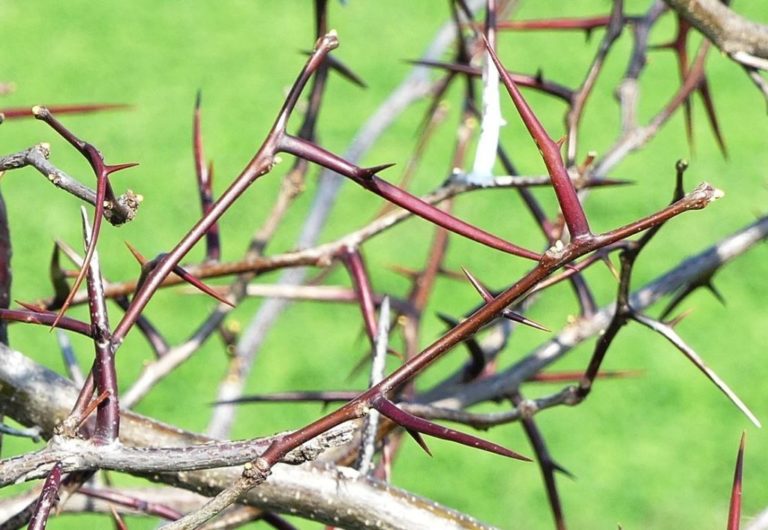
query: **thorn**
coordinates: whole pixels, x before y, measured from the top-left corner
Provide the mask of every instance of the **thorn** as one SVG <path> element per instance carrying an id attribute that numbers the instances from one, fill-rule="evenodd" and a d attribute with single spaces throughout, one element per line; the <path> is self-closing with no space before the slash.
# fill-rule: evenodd
<path id="1" fill-rule="evenodd" d="M 742 413 L 757 427 L 761 427 L 761 423 L 751 410 L 747 406 L 735 393 L 717 374 L 717 373 L 706 365 L 701 357 L 689 346 L 683 340 L 672 328 L 662 322 L 650 318 L 640 313 L 632 314 L 633 319 L 660 334 L 666 339 L 680 352 L 701 372 L 716 386 L 718 390 L 724 394 L 736 407 Z"/>
<path id="2" fill-rule="evenodd" d="M 647 46 L 649 50 L 657 51 L 662 50 L 675 49 L 676 45 L 675 41 L 671 41 L 665 43 Z"/>
<path id="3" fill-rule="evenodd" d="M 63 304 L 67 297 L 69 292 L 69 286 L 66 280 L 66 274 L 64 270 L 61 266 L 60 257 L 60 246 L 54 243 L 54 247 L 49 268 L 49 274 L 54 290 L 54 298 L 51 303 L 51 307 L 59 307 Z"/>
<path id="4" fill-rule="evenodd" d="M 129 250 L 133 256 L 142 267 L 146 264 L 148 260 L 130 243 L 128 241 L 124 241 L 124 243 Z"/>
<path id="5" fill-rule="evenodd" d="M 734 473 L 733 486 L 732 486 L 730 503 L 727 530 L 739 530 L 740 525 L 741 511 L 742 488 L 743 468 L 743 460 L 746 436 L 746 432 L 744 430 L 741 436 Z"/>
<path id="6" fill-rule="evenodd" d="M 541 324 L 537 322 L 527 318 L 519 314 L 508 309 L 505 309 L 502 313 L 503 317 L 514 321 L 534 328 L 546 332 L 552 331 Z"/>
<path id="7" fill-rule="evenodd" d="M 438 274 L 447 278 L 455 280 L 463 280 L 462 273 L 441 266 L 438 270 Z"/>
<path id="8" fill-rule="evenodd" d="M 486 302 L 492 301 L 494 297 L 468 270 L 461 266 L 461 269 L 474 288 L 475 288 L 485 301 Z"/>
<path id="9" fill-rule="evenodd" d="M 549 464 L 553 470 L 557 471 L 573 480 L 576 480 L 576 476 L 568 470 L 556 462 L 551 460 L 550 459 Z"/>
<path id="10" fill-rule="evenodd" d="M 28 303 L 17 299 L 13 300 L 19 305 L 25 309 L 35 312 L 47 313 L 51 313 L 53 312 L 41 305 L 32 303 Z"/>
<path id="11" fill-rule="evenodd" d="M 509 309 L 505 309 L 502 313 L 503 317 L 543 331 L 549 332 L 550 330 L 544 326 L 517 313 Z M 465 275 L 472 285 L 481 295 L 485 302 L 491 302 L 494 298 L 491 292 L 480 283 L 468 270 L 463 267 L 461 268 Z"/>
<path id="12" fill-rule="evenodd" d="M 438 312 L 440 311 L 436 312 L 436 316 L 444 323 L 452 328 L 458 325 L 459 321 L 448 315 L 440 312 Z"/>
<path id="13" fill-rule="evenodd" d="M 367 88 L 367 84 L 362 79 L 359 75 L 357 75 L 354 71 L 341 61 L 332 55 L 327 55 L 324 60 L 326 61 L 329 68 L 334 71 L 353 84 L 363 89 Z M 302 50 L 303 54 L 308 56 L 312 55 L 312 52 L 307 50 Z"/>
<path id="14" fill-rule="evenodd" d="M 703 285 L 707 290 L 711 292 L 714 297 L 724 306 L 726 306 L 726 302 L 725 299 L 718 289 L 714 285 L 711 279 L 706 282 Z"/>
<path id="15" fill-rule="evenodd" d="M 389 164 L 384 164 L 367 168 L 360 168 L 360 178 L 370 179 L 375 175 L 397 164 L 394 163 L 387 163 Z"/>
<path id="16" fill-rule="evenodd" d="M 173 268 L 173 272 L 179 276 L 185 281 L 204 293 L 207 294 L 223 304 L 234 307 L 233 303 L 219 294 L 216 290 L 210 287 L 178 265 Z M 158 259 L 164 255 L 159 256 L 155 260 L 149 261 L 132 245 L 126 240 L 125 244 L 141 266 L 144 268 L 150 263 L 153 268 L 158 263 Z"/>
<path id="17" fill-rule="evenodd" d="M 234 303 L 230 301 L 226 298 L 218 294 L 215 289 L 212 288 L 188 272 L 180 266 L 176 265 L 173 269 L 173 272 L 182 278 L 183 280 L 222 303 L 233 308 L 235 307 Z"/>
<path id="18" fill-rule="evenodd" d="M 693 312 L 692 308 L 689 309 L 682 312 L 676 316 L 664 322 L 673 329 L 681 322 L 686 318 Z"/>
<path id="19" fill-rule="evenodd" d="M 699 87 L 698 91 L 704 103 L 705 109 L 710 126 L 723 156 L 724 158 L 728 159 L 728 153 L 726 144 L 720 128 L 707 80 L 705 77 Z"/>
<path id="20" fill-rule="evenodd" d="M 609 255 L 603 255 L 602 260 L 606 265 L 608 269 L 617 282 L 620 282 L 620 273 L 611 260 Z"/>
<path id="21" fill-rule="evenodd" d="M 413 269 L 407 268 L 397 264 L 393 264 L 386 267 L 393 272 L 407 279 L 412 280 L 418 276 L 419 272 Z"/>
<path id="22" fill-rule="evenodd" d="M 585 186 L 590 187 L 615 186 L 622 186 L 633 185 L 637 182 L 633 180 L 623 179 L 615 179 L 609 178 L 591 179 L 586 179 Z"/>
<path id="23" fill-rule="evenodd" d="M 464 375 L 463 379 L 465 382 L 473 380 L 479 376 L 486 369 L 487 363 L 485 353 L 477 341 L 472 336 L 463 342 L 467 349 L 470 355 L 470 362 L 464 368 Z M 439 312 L 437 314 L 438 318 L 451 328 L 455 327 L 459 322 L 451 317 Z"/>
<path id="24" fill-rule="evenodd" d="M 430 457 L 433 456 L 426 442 L 419 432 L 411 429 L 406 428 L 405 430 Z"/>
<path id="25" fill-rule="evenodd" d="M 544 373 L 540 372 L 526 379 L 526 382 L 533 382 L 548 383 L 578 381 L 583 375 L 583 371 L 566 371 L 564 372 L 550 372 Z M 595 379 L 637 377 L 642 376 L 645 372 L 634 370 L 625 370 L 621 371 L 600 371 L 595 375 Z"/>
<path id="26" fill-rule="evenodd" d="M 39 105 L 31 108 L 27 107 L 3 108 L 2 111 L 3 116 L 7 119 L 23 118 L 32 116 L 41 120 L 44 114 L 53 112 L 57 114 L 79 114 L 97 112 L 107 110 L 113 110 L 128 109 L 132 105 L 120 104 L 87 104 L 85 105 L 68 105 L 54 106 L 49 109 Z"/>
<path id="27" fill-rule="evenodd" d="M 195 107 L 194 107 L 196 111 L 200 109 L 201 107 L 202 89 L 198 88 L 197 92 L 196 93 L 195 103 Z"/>
<path id="28" fill-rule="evenodd" d="M 125 163 L 121 164 L 111 165 L 106 165 L 105 168 L 106 173 L 109 174 L 115 173 L 119 171 L 138 166 L 140 163 Z"/>

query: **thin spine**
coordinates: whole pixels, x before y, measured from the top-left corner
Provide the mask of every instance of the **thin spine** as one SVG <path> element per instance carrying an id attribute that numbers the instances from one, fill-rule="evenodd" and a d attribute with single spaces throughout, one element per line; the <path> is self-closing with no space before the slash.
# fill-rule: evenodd
<path id="1" fill-rule="evenodd" d="M 757 428 L 761 427 L 761 423 L 755 415 L 730 387 L 710 368 L 706 365 L 699 355 L 669 326 L 639 313 L 633 313 L 631 318 L 658 333 L 666 339 L 702 372 Z"/>

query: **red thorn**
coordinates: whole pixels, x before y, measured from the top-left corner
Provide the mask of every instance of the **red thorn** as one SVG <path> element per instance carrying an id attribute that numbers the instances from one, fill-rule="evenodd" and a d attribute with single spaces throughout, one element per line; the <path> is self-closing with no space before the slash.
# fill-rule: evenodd
<path id="1" fill-rule="evenodd" d="M 472 285 L 478 292 L 481 295 L 485 302 L 489 302 L 493 300 L 493 296 L 469 271 L 462 266 L 461 269 L 465 275 Z"/>
<path id="2" fill-rule="evenodd" d="M 53 313 L 43 306 L 39 304 L 23 302 L 23 301 L 16 299 L 15 302 L 22 307 L 28 310 L 36 312 L 47 313 Z"/>
<path id="3" fill-rule="evenodd" d="M 122 163 L 124 164 L 109 165 L 105 165 L 105 170 L 107 174 L 115 173 L 119 171 L 138 166 L 140 163 Z"/>
<path id="4" fill-rule="evenodd" d="M 411 429 L 406 428 L 405 430 L 430 457 L 434 456 L 433 455 L 426 442 L 419 432 Z"/>
<path id="5" fill-rule="evenodd" d="M 96 112 L 106 110 L 114 110 L 131 108 L 131 105 L 121 104 L 93 104 L 89 105 L 65 105 L 48 107 L 49 111 L 58 114 L 75 114 Z M 0 113 L 2 113 L 6 119 L 11 119 L 29 117 L 35 116 L 31 107 L 20 107 L 18 108 L 10 108 L 0 109 Z"/>
<path id="6" fill-rule="evenodd" d="M 740 526 L 742 490 L 743 460 L 746 432 L 742 432 L 734 474 L 733 486 L 732 487 L 730 503 L 727 530 L 739 530 Z"/>
<path id="7" fill-rule="evenodd" d="M 194 276 L 189 273 L 181 267 L 177 265 L 177 266 L 173 268 L 173 272 L 182 278 L 183 280 L 222 303 L 231 307 L 236 307 L 233 303 L 220 295 L 213 289 Z"/>
<path id="8" fill-rule="evenodd" d="M 710 126 L 724 158 L 728 158 L 728 151 L 719 124 L 707 80 L 704 78 L 699 87 L 698 91 L 704 103 L 705 109 Z"/>
<path id="9" fill-rule="evenodd" d="M 393 163 L 387 163 L 389 164 L 384 164 L 367 168 L 360 168 L 360 177 L 368 179 L 381 172 L 397 164 Z"/>
<path id="10" fill-rule="evenodd" d="M 141 266 L 144 266 L 148 260 L 131 244 L 127 241 L 124 242 L 126 246 L 137 261 Z"/>
<path id="11" fill-rule="evenodd" d="M 577 381 L 583 376 L 583 371 L 566 371 L 560 372 L 538 373 L 525 380 L 528 382 L 549 383 Z M 623 378 L 641 376 L 645 372 L 634 370 L 625 370 L 621 371 L 601 371 L 596 374 L 595 378 Z"/>

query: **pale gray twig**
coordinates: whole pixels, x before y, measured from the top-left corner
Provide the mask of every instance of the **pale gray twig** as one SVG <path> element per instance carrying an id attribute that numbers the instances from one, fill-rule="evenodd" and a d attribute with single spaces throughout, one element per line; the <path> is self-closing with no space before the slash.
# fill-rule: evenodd
<path id="1" fill-rule="evenodd" d="M 388 342 L 390 315 L 389 299 L 385 296 L 380 309 L 378 327 L 369 383 L 371 387 L 379 383 L 384 378 L 385 364 L 388 347 Z M 361 438 L 361 447 L 355 467 L 363 475 L 369 474 L 372 466 L 376 445 L 376 438 L 381 413 L 374 409 L 370 409 L 364 421 Z"/>

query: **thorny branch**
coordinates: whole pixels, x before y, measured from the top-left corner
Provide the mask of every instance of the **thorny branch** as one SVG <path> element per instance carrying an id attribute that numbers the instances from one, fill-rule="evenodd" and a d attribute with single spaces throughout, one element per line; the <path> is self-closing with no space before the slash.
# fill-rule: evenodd
<path id="1" fill-rule="evenodd" d="M 668 323 L 643 312 L 663 295 L 678 293 L 673 305 L 710 279 L 725 263 L 767 237 L 768 218 L 764 218 L 632 293 L 632 268 L 653 236 L 669 221 L 689 211 L 705 208 L 723 193 L 705 182 L 684 194 L 681 168 L 671 204 L 602 234 L 593 231 L 584 205 L 590 189 L 624 183 L 607 177 L 628 154 L 644 147 L 696 91 L 702 94 L 717 141 L 722 143 L 705 76 L 707 41 L 688 66 L 684 37 L 676 44 L 683 86 L 668 96 L 645 126 L 638 123 L 636 112 L 651 31 L 667 10 L 658 0 L 642 15 L 628 15 L 622 0 L 615 0 L 610 14 L 584 18 L 520 21 L 501 21 L 516 3 L 502 0 L 450 1 L 453 17 L 407 79 L 369 120 L 343 157 L 323 148 L 317 132 L 328 76 L 335 72 L 361 86 L 363 81 L 331 53 L 338 45 L 337 33 L 328 30 L 329 2 L 315 1 L 315 47 L 290 90 L 272 126 L 246 167 L 217 198 L 212 185 L 213 167 L 204 156 L 200 96 L 196 100 L 193 127 L 193 159 L 202 215 L 167 253 L 143 262 L 140 278 L 114 283 L 102 279 L 96 247 L 102 217 L 115 226 L 134 219 L 142 197 L 130 191 L 116 197 L 108 177 L 128 165 L 108 166 L 96 147 L 80 139 L 53 115 L 106 109 L 110 106 L 76 106 L 8 114 L 13 117 L 32 114 L 52 127 L 89 161 L 98 180 L 94 191 L 51 164 L 46 143 L 0 158 L 0 172 L 32 166 L 60 188 L 95 206 L 93 231 L 85 220 L 86 253 L 73 259 L 79 271 L 66 271 L 58 261 L 59 244 L 50 267 L 54 296 L 35 304 L 21 303 L 23 309 L 0 308 L 2 321 L 44 324 L 84 335 L 93 341 L 96 361 L 79 388 L 5 346 L 0 346 L 0 411 L 50 440 L 45 448 L 0 461 L 0 485 L 46 477 L 36 505 L 23 495 L 10 527 L 44 528 L 59 491 L 64 508 L 77 488 L 143 514 L 173 520 L 166 528 L 196 528 L 229 509 L 216 524 L 233 526 L 259 518 L 283 525 L 273 511 L 294 513 L 343 528 L 487 528 L 473 519 L 379 482 L 397 457 L 401 429 L 429 453 L 426 437 L 435 437 L 520 460 L 529 458 L 479 437 L 433 423 L 440 419 L 483 430 L 520 420 L 539 462 L 557 529 L 567 528 L 553 472 L 564 470 L 554 462 L 533 415 L 553 407 L 579 405 L 591 392 L 605 357 L 623 326 L 633 320 L 658 332 L 687 357 L 756 424 L 759 420 Z M 261 343 L 288 299 L 358 303 L 369 344 L 375 350 L 369 388 L 355 392 L 293 393 L 290 398 L 342 403 L 340 407 L 291 432 L 243 441 L 228 441 L 237 404 L 271 398 L 241 396 Z M 417 97 L 432 98 L 409 173 L 433 139 L 432 128 L 444 126 L 449 86 L 457 79 L 465 80 L 456 145 L 446 167 L 432 172 L 448 177 L 434 192 L 420 197 L 406 190 L 410 175 L 398 186 L 378 174 L 392 164 L 363 168 L 357 160 L 387 125 Z M 175 429 L 128 411 L 218 331 L 233 352 L 206 437 Z M 455 277 L 447 266 L 449 240 L 454 236 L 535 262 L 527 271 L 495 292 L 467 273 L 483 302 L 458 318 L 440 316 L 450 329 L 425 348 L 419 346 L 425 312 L 439 276 Z M 588 32 L 606 29 L 578 89 L 506 69 L 501 31 L 582 30 Z M 766 82 L 759 71 L 768 65 L 768 34 L 762 25 L 743 19 L 715 0 L 665 2 L 745 68 L 762 91 Z M 414 216 L 437 226 L 423 269 L 410 272 L 411 291 L 402 297 L 377 292 L 363 256 L 389 229 Z M 239 261 L 222 261 L 219 220 L 249 187 L 272 172 L 282 154 L 294 157 L 273 209 Z M 500 196 L 511 187 L 518 190 L 544 239 L 545 252 L 528 249 L 454 214 L 454 199 L 476 189 Z M 577 154 L 586 142 L 581 125 L 609 53 L 628 32 L 634 44 L 618 89 L 622 126 L 612 146 L 599 158 L 590 153 L 580 165 Z M 541 346 L 506 368 L 500 365 L 514 327 L 507 319 L 549 331 L 523 314 L 534 304 L 543 303 L 549 286 L 570 279 L 582 314 Z M 142 313 L 160 288 L 188 281 L 220 302 L 183 342 L 173 345 Z M 324 245 L 316 242 L 337 193 L 341 175 L 399 209 L 386 209 L 368 224 Z M 169 498 L 170 508 L 81 485 L 102 469 L 125 472 L 213 497 L 210 501 Z M 502 83 L 547 168 L 545 177 L 518 177 L 502 136 L 497 83 Z M 527 398 L 520 385 L 547 377 L 541 371 L 584 339 L 600 334 L 593 357 L 579 381 L 543 397 Z M 326 168 L 297 250 L 267 255 L 267 248 L 301 192 L 312 162 Z M 158 354 L 118 402 L 116 356 L 134 325 L 142 331 Z M 598 310 L 583 271 L 618 251 L 622 265 L 615 303 Z M 565 103 L 565 137 L 547 131 L 520 87 L 556 96 Z M 420 391 L 415 384 L 426 370 L 461 343 L 472 353 L 470 362 L 429 389 Z M 227 316 L 250 294 L 271 297 L 238 339 L 226 326 Z M 327 268 L 340 260 L 348 269 L 351 287 L 304 284 L 305 267 Z M 406 354 L 388 375 L 384 369 L 386 353 L 393 353 L 389 325 L 401 325 Z M 549 215 L 529 189 L 552 186 L 558 209 Z M 486 401 L 511 401 L 512 409 L 482 414 L 466 409 Z M 89 304 L 90 324 L 62 314 L 69 304 Z M 10 240 L 1 242 L 0 277 L 10 278 Z M 108 324 L 106 300 L 114 300 L 125 313 L 116 326 Z M 182 263 L 199 240 L 207 241 L 202 263 Z M 457 36 L 456 64 L 441 62 L 440 52 Z M 278 269 L 286 271 L 276 285 L 252 284 L 253 280 Z M 207 288 L 202 278 L 231 277 L 228 288 Z M 470 171 L 464 156 L 476 135 L 478 150 Z M 476 100 L 475 79 L 482 72 L 483 111 Z M 305 113 L 297 133 L 290 132 L 291 115 Z M 436 82 L 427 77 L 432 66 L 445 71 Z M 492 178 L 497 157 L 507 175 Z M 475 15 L 484 4 L 485 24 L 476 24 Z M 316 460 L 322 465 L 286 468 Z M 382 453 L 380 467 L 374 470 L 375 453 Z M 308 85 L 306 110 L 299 104 Z M 477 334 L 484 329 L 491 332 L 484 341 Z M 737 471 L 740 496 L 741 452 Z M 0 432 L 24 434 L 5 426 Z M 76 292 L 84 278 L 88 289 Z M 389 316 L 390 300 L 397 316 Z"/>
<path id="2" fill-rule="evenodd" d="M 31 166 L 48 179 L 51 183 L 86 202 L 92 205 L 96 204 L 96 192 L 62 170 L 53 165 L 49 160 L 50 154 L 50 146 L 44 143 L 36 145 L 17 153 L 0 157 L 0 171 L 6 171 Z M 110 201 L 104 208 L 104 218 L 113 225 L 121 225 L 134 219 L 143 197 L 128 189 L 124 194 L 117 197 L 115 201 Z"/>

